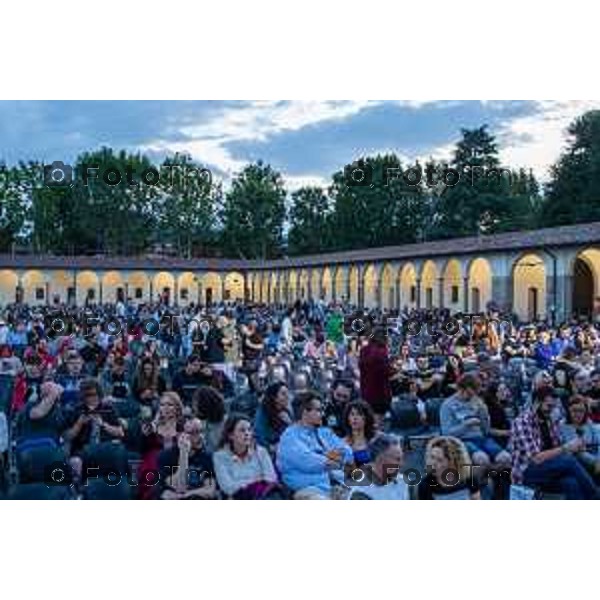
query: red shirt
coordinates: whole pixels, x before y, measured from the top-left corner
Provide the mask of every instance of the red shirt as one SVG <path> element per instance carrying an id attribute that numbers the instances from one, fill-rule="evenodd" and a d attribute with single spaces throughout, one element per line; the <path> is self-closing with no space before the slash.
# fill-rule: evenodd
<path id="1" fill-rule="evenodd" d="M 361 392 L 362 398 L 374 407 L 383 406 L 391 403 L 392 393 L 389 379 L 390 373 L 390 368 L 388 351 L 387 347 L 371 342 L 361 350 L 359 361 Z"/>

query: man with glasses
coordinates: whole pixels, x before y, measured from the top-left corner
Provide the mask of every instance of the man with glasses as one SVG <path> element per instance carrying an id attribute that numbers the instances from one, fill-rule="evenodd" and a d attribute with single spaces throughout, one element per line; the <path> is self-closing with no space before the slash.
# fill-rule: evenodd
<path id="1" fill-rule="evenodd" d="M 294 493 L 296 499 L 327 499 L 332 497 L 333 484 L 336 480 L 343 481 L 343 467 L 353 461 L 352 449 L 328 427 L 322 425 L 323 409 L 321 399 L 316 393 L 310 391 L 298 396 L 295 403 L 296 423 L 288 427 L 281 436 L 277 456 L 277 465 L 283 481 Z"/>
<path id="2" fill-rule="evenodd" d="M 212 457 L 205 447 L 204 439 L 205 433 L 205 423 L 199 419 L 193 418 L 186 421 L 184 425 L 184 431 L 179 435 L 177 445 L 163 451 L 159 457 L 159 461 L 161 476 L 161 491 L 160 498 L 165 499 L 217 499 L 217 489 Z"/>

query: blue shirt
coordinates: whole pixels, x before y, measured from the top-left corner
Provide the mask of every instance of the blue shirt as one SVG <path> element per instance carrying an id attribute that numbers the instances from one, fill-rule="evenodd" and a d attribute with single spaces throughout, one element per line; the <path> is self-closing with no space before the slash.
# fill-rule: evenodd
<path id="1" fill-rule="evenodd" d="M 323 426 L 316 428 L 299 424 L 294 424 L 287 428 L 281 436 L 277 454 L 277 465 L 285 485 L 295 491 L 310 487 L 316 488 L 327 495 L 331 488 L 328 463 L 326 452 L 337 449 L 343 450 L 343 464 L 351 463 L 353 459 L 353 453 L 350 447 L 329 428 Z"/>
<path id="2" fill-rule="evenodd" d="M 534 355 L 538 368 L 546 369 L 550 366 L 552 362 L 553 354 L 552 346 L 549 344 L 545 344 L 538 342 L 535 346 L 535 350 Z"/>

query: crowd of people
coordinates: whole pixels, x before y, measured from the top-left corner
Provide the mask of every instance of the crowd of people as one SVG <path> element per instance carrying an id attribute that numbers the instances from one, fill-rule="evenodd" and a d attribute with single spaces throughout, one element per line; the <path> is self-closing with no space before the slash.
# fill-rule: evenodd
<path id="1" fill-rule="evenodd" d="M 29 307 L 18 303 L 0 308 L 0 496 L 16 499 L 420 499 L 597 498 L 600 480 L 600 326 L 592 319 L 575 319 L 561 324 L 521 323 L 491 306 L 479 318 L 437 310 L 367 311 L 359 313 L 348 304 L 298 300 L 293 306 L 230 302 L 208 306 L 170 307 L 165 302 L 137 305 L 123 301 L 107 305 Z M 443 326 L 452 318 L 452 332 Z"/>

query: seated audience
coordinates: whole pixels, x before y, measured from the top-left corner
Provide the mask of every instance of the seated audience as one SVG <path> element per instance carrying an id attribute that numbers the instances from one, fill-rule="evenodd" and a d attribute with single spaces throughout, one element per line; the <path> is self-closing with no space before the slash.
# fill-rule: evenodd
<path id="1" fill-rule="evenodd" d="M 512 483 L 534 487 L 546 492 L 557 492 L 565 495 L 566 499 L 597 499 L 597 492 L 594 482 L 575 456 L 585 448 L 582 439 L 577 437 L 562 445 L 557 425 L 551 416 L 560 403 L 552 388 L 540 388 L 534 395 L 532 405 L 524 409 L 512 424 L 510 445 L 512 449 Z"/>

